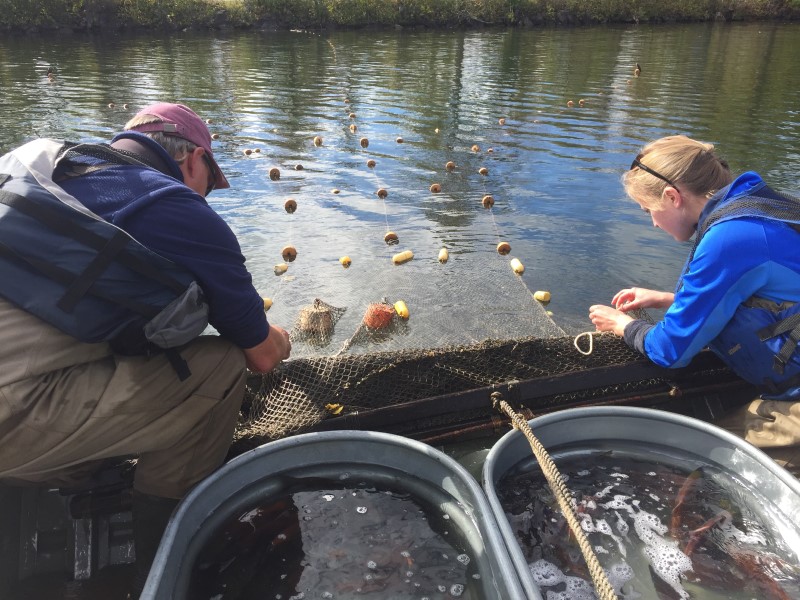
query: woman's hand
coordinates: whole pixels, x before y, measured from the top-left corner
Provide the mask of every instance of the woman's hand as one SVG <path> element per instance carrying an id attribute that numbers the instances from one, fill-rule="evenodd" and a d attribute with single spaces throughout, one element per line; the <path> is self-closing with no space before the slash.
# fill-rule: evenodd
<path id="1" fill-rule="evenodd" d="M 674 294 L 665 292 L 633 287 L 621 290 L 612 298 L 612 306 L 623 312 L 640 309 L 654 308 L 665 309 L 670 307 L 674 300 Z"/>
<path id="2" fill-rule="evenodd" d="M 600 305 L 592 305 L 589 310 L 589 317 L 598 332 L 610 331 L 621 337 L 627 324 L 635 320 L 621 311 L 608 306 Z"/>

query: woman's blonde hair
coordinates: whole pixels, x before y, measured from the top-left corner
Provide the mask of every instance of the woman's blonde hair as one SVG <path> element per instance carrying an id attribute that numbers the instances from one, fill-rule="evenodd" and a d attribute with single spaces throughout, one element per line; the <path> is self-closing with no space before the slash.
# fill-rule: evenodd
<path id="1" fill-rule="evenodd" d="M 149 137 L 162 146 L 175 161 L 180 165 L 186 158 L 187 154 L 193 151 L 197 146 L 193 143 L 181 137 L 160 132 L 147 132 L 142 134 Z M 124 129 L 129 130 L 142 125 L 162 122 L 162 118 L 152 115 L 145 114 L 136 116 L 131 119 L 125 124 Z"/>
<path id="2" fill-rule="evenodd" d="M 688 191 L 699 197 L 710 198 L 715 192 L 731 183 L 733 178 L 727 163 L 715 154 L 713 144 L 698 141 L 683 135 L 675 135 L 661 138 L 646 145 L 637 158 L 643 165 L 667 179 L 680 191 Z M 647 208 L 657 209 L 662 207 L 664 189 L 670 184 L 644 169 L 635 166 L 623 175 L 622 182 L 628 196 L 638 201 Z"/>

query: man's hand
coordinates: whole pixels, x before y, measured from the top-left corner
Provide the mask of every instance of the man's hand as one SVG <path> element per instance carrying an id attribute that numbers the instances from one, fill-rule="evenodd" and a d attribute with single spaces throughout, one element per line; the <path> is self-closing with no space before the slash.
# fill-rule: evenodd
<path id="1" fill-rule="evenodd" d="M 282 360 L 289 358 L 291 350 L 291 343 L 288 332 L 282 328 L 274 325 L 270 325 L 269 333 L 266 339 L 257 346 L 244 350 L 248 370 L 258 373 L 265 373 L 270 371 L 276 367 Z"/>

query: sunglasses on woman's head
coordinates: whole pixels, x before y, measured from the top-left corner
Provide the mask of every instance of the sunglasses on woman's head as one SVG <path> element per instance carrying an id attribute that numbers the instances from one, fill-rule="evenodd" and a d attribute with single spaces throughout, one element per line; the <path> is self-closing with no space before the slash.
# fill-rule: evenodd
<path id="1" fill-rule="evenodd" d="M 667 178 L 654 170 L 643 164 L 640 159 L 644 156 L 640 153 L 633 161 L 631 165 L 630 170 L 638 168 L 652 175 L 674 187 L 677 188 L 675 184 Z"/>

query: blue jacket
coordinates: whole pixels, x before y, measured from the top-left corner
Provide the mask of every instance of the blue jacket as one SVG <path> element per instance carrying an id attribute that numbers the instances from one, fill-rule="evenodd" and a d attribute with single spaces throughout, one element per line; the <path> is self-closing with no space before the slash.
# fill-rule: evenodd
<path id="1" fill-rule="evenodd" d="M 766 383 L 783 381 L 800 371 L 800 359 L 795 352 L 792 366 L 783 375 L 773 371 L 773 358 L 781 340 L 767 344 L 761 341 L 756 333 L 761 328 L 799 310 L 800 305 L 779 312 L 759 307 L 769 304 L 800 303 L 800 234 L 786 222 L 764 215 L 754 216 L 745 214 L 721 219 L 713 223 L 701 236 L 686 266 L 673 303 L 660 323 L 652 325 L 636 320 L 625 328 L 625 341 L 657 364 L 666 367 L 686 366 L 696 354 L 708 346 L 718 354 L 726 364 L 747 381 L 760 386 Z M 703 231 L 714 210 L 746 197 L 766 192 L 768 188 L 758 174 L 748 171 L 709 200 L 700 217 L 698 228 Z M 794 388 L 786 396 L 800 395 L 800 388 Z M 753 297 L 757 298 L 759 306 L 751 307 Z"/>
<path id="2" fill-rule="evenodd" d="M 124 230 L 146 247 L 182 266 L 192 273 L 203 290 L 210 308 L 209 322 L 221 335 L 242 348 L 251 348 L 266 339 L 268 330 L 262 299 L 254 287 L 237 239 L 225 221 L 209 206 L 204 198 L 184 185 L 180 168 L 161 146 L 146 136 L 135 132 L 124 132 L 113 139 L 131 138 L 145 145 L 162 159 L 170 171 L 171 176 L 149 168 L 125 165 L 115 166 L 66 180 L 59 185 L 96 214 Z"/>

